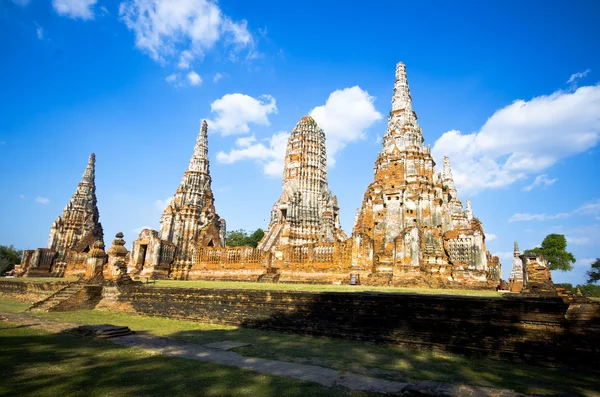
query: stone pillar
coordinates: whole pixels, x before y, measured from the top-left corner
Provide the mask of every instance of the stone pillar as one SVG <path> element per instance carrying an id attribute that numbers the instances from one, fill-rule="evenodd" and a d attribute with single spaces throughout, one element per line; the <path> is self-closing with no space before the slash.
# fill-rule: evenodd
<path id="1" fill-rule="evenodd" d="M 86 264 L 86 272 L 84 280 L 88 281 L 101 281 L 103 277 L 103 269 L 105 265 L 106 261 L 106 254 L 104 248 L 105 248 L 104 244 L 101 240 L 97 240 L 93 245 L 93 247 L 89 252 Z"/>
<path id="2" fill-rule="evenodd" d="M 117 281 L 122 273 L 127 273 L 126 259 L 128 251 L 125 247 L 125 243 L 122 232 L 118 232 L 115 237 L 111 246 L 108 251 L 108 265 L 103 269 L 104 280 Z"/>

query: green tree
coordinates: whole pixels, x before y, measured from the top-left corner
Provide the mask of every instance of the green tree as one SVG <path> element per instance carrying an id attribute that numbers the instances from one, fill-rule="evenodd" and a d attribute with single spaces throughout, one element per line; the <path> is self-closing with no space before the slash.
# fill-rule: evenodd
<path id="1" fill-rule="evenodd" d="M 262 239 L 264 235 L 264 231 L 260 228 L 259 228 L 251 234 L 247 239 L 247 245 L 251 246 L 255 248 L 259 245 L 258 244 Z"/>
<path id="2" fill-rule="evenodd" d="M 587 272 L 588 280 L 587 282 L 590 284 L 600 281 L 600 258 L 596 258 L 595 262 L 591 264 L 591 269 Z"/>
<path id="3" fill-rule="evenodd" d="M 250 235 L 246 230 L 242 229 L 234 230 L 227 233 L 226 240 L 226 245 L 231 247 L 244 246 L 250 246 L 256 248 L 258 244 L 264 235 L 264 231 L 259 228 Z"/>
<path id="4" fill-rule="evenodd" d="M 15 265 L 18 265 L 21 261 L 23 250 L 16 250 L 12 245 L 6 246 L 0 245 L 0 275 L 13 269 Z"/>
<path id="5" fill-rule="evenodd" d="M 572 263 L 575 263 L 576 259 L 572 253 L 566 251 L 567 243 L 565 236 L 560 234 L 549 234 L 544 239 L 540 247 L 536 247 L 525 251 L 525 254 L 543 255 L 548 262 L 550 270 L 569 271 L 573 269 Z"/>
<path id="6" fill-rule="evenodd" d="M 248 236 L 246 231 L 242 229 L 237 229 L 239 230 L 234 230 L 227 233 L 226 240 L 226 245 L 231 247 L 244 246 L 245 240 L 246 240 Z"/>

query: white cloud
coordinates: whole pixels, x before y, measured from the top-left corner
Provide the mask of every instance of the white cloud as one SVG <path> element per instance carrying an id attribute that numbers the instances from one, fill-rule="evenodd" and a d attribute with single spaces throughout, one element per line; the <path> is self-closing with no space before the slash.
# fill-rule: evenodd
<path id="1" fill-rule="evenodd" d="M 193 59 L 194 58 L 193 54 L 189 51 L 186 50 L 181 53 L 177 67 L 181 69 L 189 69 L 190 65 L 190 63 Z"/>
<path id="2" fill-rule="evenodd" d="M 36 26 L 36 34 L 39 40 L 44 40 L 44 31 L 42 27 L 38 24 L 34 22 L 34 23 Z"/>
<path id="3" fill-rule="evenodd" d="M 359 86 L 337 90 L 331 93 L 324 105 L 314 108 L 310 113 L 320 127 L 325 131 L 326 137 L 328 159 L 329 165 L 334 165 L 335 161 L 335 155 L 349 143 L 366 138 L 365 130 L 378 120 L 383 116 L 374 108 L 373 103 L 375 98 L 369 95 L 367 91 L 362 90 Z"/>
<path id="4" fill-rule="evenodd" d="M 252 136 L 244 137 L 237 138 L 235 144 L 236 142 L 236 146 L 244 148 L 249 146 L 257 140 L 253 134 Z"/>
<path id="5" fill-rule="evenodd" d="M 440 165 L 444 155 L 448 155 L 452 161 L 455 183 L 460 190 L 469 194 L 488 188 L 499 188 L 524 179 L 529 175 L 543 171 L 562 158 L 583 152 L 597 145 L 600 138 L 600 85 L 579 87 L 575 92 L 558 91 L 548 96 L 540 96 L 527 101 L 519 100 L 497 111 L 488 119 L 479 132 L 464 134 L 455 130 L 446 132 L 435 142 L 432 153 Z"/>
<path id="6" fill-rule="evenodd" d="M 576 237 L 566 236 L 567 243 L 574 245 L 585 245 L 589 243 L 590 242 L 590 238 L 588 237 Z"/>
<path id="7" fill-rule="evenodd" d="M 171 197 L 168 198 L 163 200 L 156 200 L 154 203 L 155 208 L 161 212 L 165 210 L 168 205 L 172 202 L 173 198 Z"/>
<path id="8" fill-rule="evenodd" d="M 546 187 L 551 185 L 555 183 L 558 179 L 556 178 L 551 178 L 553 179 L 548 178 L 547 174 L 543 174 L 536 176 L 536 177 L 532 184 L 524 187 L 522 191 L 530 191 L 534 188 L 538 186 L 541 186 Z"/>
<path id="9" fill-rule="evenodd" d="M 511 251 L 509 251 L 504 252 L 497 252 L 492 254 L 492 256 L 498 256 L 500 260 L 503 265 L 508 265 L 506 264 L 512 263 L 512 259 L 514 255 L 515 254 Z"/>
<path id="10" fill-rule="evenodd" d="M 213 83 L 217 83 L 218 81 L 224 77 L 224 75 L 220 73 L 216 73 L 213 78 Z"/>
<path id="11" fill-rule="evenodd" d="M 173 83 L 177 81 L 178 75 L 174 73 L 165 78 L 165 80 L 169 83 Z"/>
<path id="12" fill-rule="evenodd" d="M 581 78 L 583 78 L 592 70 L 588 69 L 583 72 L 579 72 L 571 75 L 567 83 L 573 83 L 577 80 Z"/>
<path id="13" fill-rule="evenodd" d="M 34 201 L 40 204 L 45 205 L 49 204 L 50 201 L 49 198 L 40 197 L 36 197 Z"/>
<path id="14" fill-rule="evenodd" d="M 136 233 L 134 234 L 138 235 L 140 234 L 142 230 L 147 229 L 153 229 L 149 226 L 143 226 L 131 230 L 131 232 Z"/>
<path id="15" fill-rule="evenodd" d="M 486 240 L 487 242 L 492 241 L 497 239 L 497 235 L 496 235 L 492 233 L 487 233 L 485 234 Z"/>
<path id="16" fill-rule="evenodd" d="M 187 74 L 187 78 L 189 82 L 192 86 L 200 85 L 202 83 L 202 79 L 195 71 L 191 71 Z"/>
<path id="17" fill-rule="evenodd" d="M 543 214 L 521 213 L 517 213 L 511 216 L 508 222 L 526 221 L 530 221 L 534 220 L 541 221 L 557 219 L 562 219 L 569 218 L 574 216 L 589 215 L 595 215 L 600 213 L 600 200 L 586 204 L 585 204 L 569 212 L 564 212 L 553 214 Z"/>
<path id="18" fill-rule="evenodd" d="M 597 260 L 594 258 L 584 258 L 582 259 L 577 259 L 576 264 L 575 262 L 574 266 L 579 267 L 590 267 L 592 263 L 593 263 Z"/>
<path id="19" fill-rule="evenodd" d="M 94 13 L 92 9 L 97 2 L 97 0 L 53 0 L 52 4 L 56 12 L 60 15 L 68 17 L 74 19 L 80 18 L 84 20 L 94 19 Z"/>
<path id="20" fill-rule="evenodd" d="M 243 160 L 254 160 L 263 166 L 263 171 L 265 175 L 273 177 L 282 177 L 285 157 L 285 152 L 289 135 L 287 132 L 282 131 L 275 134 L 264 143 L 255 143 L 255 136 L 240 138 L 236 139 L 236 145 L 240 148 L 232 149 L 229 153 L 221 152 L 217 152 L 217 161 L 228 164 Z"/>
<path id="21" fill-rule="evenodd" d="M 253 123 L 259 125 L 269 125 L 268 114 L 277 113 L 276 99 L 269 95 L 263 95 L 257 98 L 254 98 L 248 95 L 237 93 L 225 95 L 221 98 L 214 101 L 211 105 L 211 112 L 216 113 L 216 120 L 208 120 L 211 128 L 225 136 L 250 132 L 249 123 Z"/>
<path id="22" fill-rule="evenodd" d="M 248 30 L 246 21 L 234 22 L 227 16 L 223 14 L 216 1 L 210 0 L 126 0 L 121 3 L 119 9 L 119 15 L 128 28 L 134 32 L 137 47 L 148 54 L 156 61 L 164 62 L 169 58 L 179 55 L 179 66 L 186 69 L 193 60 L 201 58 L 220 41 L 235 53 L 241 49 L 253 47 L 253 38 Z"/>

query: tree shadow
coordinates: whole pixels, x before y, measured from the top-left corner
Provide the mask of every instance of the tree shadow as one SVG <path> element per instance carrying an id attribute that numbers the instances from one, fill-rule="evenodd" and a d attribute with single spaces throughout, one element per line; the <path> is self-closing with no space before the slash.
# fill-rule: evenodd
<path id="1" fill-rule="evenodd" d="M 121 347 L 105 341 L 100 341 L 64 334 L 48 334 L 37 330 L 14 327 L 0 332 L 0 342 L 2 349 L 0 356 L 0 394 L 4 396 L 107 396 L 188 396 L 192 395 L 211 396 L 263 396 L 267 397 L 292 396 L 332 396 L 369 395 L 352 393 L 342 389 L 328 389 L 312 383 L 264 375 L 249 371 L 186 359 L 150 355 L 139 350 Z"/>

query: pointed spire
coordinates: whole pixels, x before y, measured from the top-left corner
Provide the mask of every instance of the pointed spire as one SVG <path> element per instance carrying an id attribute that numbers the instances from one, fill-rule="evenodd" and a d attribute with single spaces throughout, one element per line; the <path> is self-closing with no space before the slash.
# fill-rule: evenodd
<path id="1" fill-rule="evenodd" d="M 466 202 L 466 214 L 468 221 L 470 221 L 474 218 L 470 199 L 467 199 Z"/>
<path id="2" fill-rule="evenodd" d="M 208 126 L 206 120 L 203 120 L 196 142 L 193 155 L 192 156 L 189 163 L 188 171 L 192 171 L 206 173 L 208 174 L 209 159 L 208 158 L 208 139 L 207 134 Z"/>
<path id="3" fill-rule="evenodd" d="M 454 188 L 454 183 L 451 169 L 450 165 L 450 161 L 448 156 L 444 156 L 444 159 L 442 177 L 443 183 L 449 187 L 450 188 Z"/>
<path id="4" fill-rule="evenodd" d="M 518 243 L 516 240 L 514 243 L 514 257 L 516 257 L 520 256 L 520 252 L 519 250 Z"/>
<path id="5" fill-rule="evenodd" d="M 96 154 L 92 153 L 89 158 L 87 166 L 82 177 L 82 182 L 87 182 L 93 184 L 95 183 L 95 155 Z"/>
<path id="6" fill-rule="evenodd" d="M 394 89 L 394 94 L 392 100 L 392 111 L 396 111 L 405 109 L 412 110 L 412 101 L 410 91 L 407 80 L 405 63 L 399 62 L 396 67 L 396 77 Z"/>

